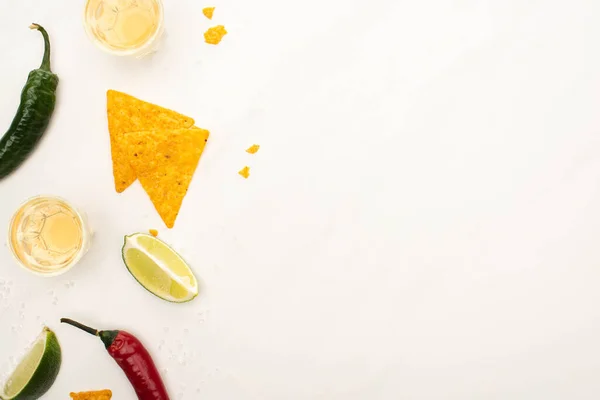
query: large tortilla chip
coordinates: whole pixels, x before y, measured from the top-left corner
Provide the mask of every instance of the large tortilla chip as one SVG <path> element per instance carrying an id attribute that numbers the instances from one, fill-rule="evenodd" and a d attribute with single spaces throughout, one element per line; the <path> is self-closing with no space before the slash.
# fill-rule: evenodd
<path id="1" fill-rule="evenodd" d="M 125 137 L 128 159 L 140 182 L 152 201 L 156 209 L 168 228 L 172 228 L 174 224 L 208 138 L 209 132 L 200 128 L 194 129 L 158 130 L 128 133 Z"/>
<path id="2" fill-rule="evenodd" d="M 116 191 L 121 193 L 136 180 L 136 175 L 129 163 L 127 149 L 123 146 L 125 136 L 130 132 L 184 128 L 188 128 L 194 125 L 194 119 L 173 111 L 141 100 L 121 92 L 110 90 L 107 93 L 107 109 L 114 177 Z"/>
<path id="3" fill-rule="evenodd" d="M 109 390 L 104 390 L 100 391 L 95 391 L 75 393 L 70 393 L 70 397 L 74 400 L 111 400 L 112 396 L 112 392 Z"/>

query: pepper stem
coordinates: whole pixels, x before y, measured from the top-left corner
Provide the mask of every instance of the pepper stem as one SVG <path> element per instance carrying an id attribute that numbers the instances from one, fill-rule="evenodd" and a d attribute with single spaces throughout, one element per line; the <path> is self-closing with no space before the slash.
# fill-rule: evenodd
<path id="1" fill-rule="evenodd" d="M 50 54 L 51 50 L 49 37 L 48 34 L 44 28 L 38 24 L 34 23 L 28 28 L 33 29 L 40 31 L 43 36 L 44 40 L 45 48 L 43 58 L 41 65 L 39 69 L 51 72 L 50 58 Z"/>
<path id="2" fill-rule="evenodd" d="M 95 336 L 99 336 L 99 332 L 95 329 L 91 328 L 76 321 L 66 318 L 61 318 L 60 322 L 68 324 L 78 328 L 86 332 Z"/>

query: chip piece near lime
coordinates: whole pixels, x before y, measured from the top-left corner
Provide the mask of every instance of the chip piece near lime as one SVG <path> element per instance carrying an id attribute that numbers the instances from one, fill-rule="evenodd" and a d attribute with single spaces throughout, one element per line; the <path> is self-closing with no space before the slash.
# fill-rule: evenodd
<path id="1" fill-rule="evenodd" d="M 198 282 L 191 269 L 179 254 L 161 240 L 148 234 L 137 233 L 125 237 L 125 242 L 122 251 L 123 260 L 130 273 L 143 287 L 153 294 L 164 300 L 177 303 L 183 303 L 193 300 L 198 294 Z"/>
<path id="2" fill-rule="evenodd" d="M 48 391 L 55 381 L 60 369 L 62 358 L 62 352 L 56 335 L 49 328 L 44 328 L 43 330 L 2 388 L 0 390 L 0 399 L 5 400 L 22 400 L 37 399 L 41 397 Z"/>

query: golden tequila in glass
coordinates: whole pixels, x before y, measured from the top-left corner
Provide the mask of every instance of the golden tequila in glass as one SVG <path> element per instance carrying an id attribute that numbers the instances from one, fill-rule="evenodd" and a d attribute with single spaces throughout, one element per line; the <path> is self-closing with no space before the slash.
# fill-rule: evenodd
<path id="1" fill-rule="evenodd" d="M 26 201 L 15 213 L 9 227 L 9 245 L 18 263 L 23 267 L 37 274 L 47 276 L 55 276 L 66 272 L 78 262 L 88 249 L 91 235 L 86 219 L 69 203 L 59 197 L 39 196 Z"/>
<path id="2" fill-rule="evenodd" d="M 85 10 L 84 20 L 87 33 L 98 46 L 112 54 L 141 56 L 153 52 L 163 31 L 163 8 L 161 0 L 88 0 Z"/>

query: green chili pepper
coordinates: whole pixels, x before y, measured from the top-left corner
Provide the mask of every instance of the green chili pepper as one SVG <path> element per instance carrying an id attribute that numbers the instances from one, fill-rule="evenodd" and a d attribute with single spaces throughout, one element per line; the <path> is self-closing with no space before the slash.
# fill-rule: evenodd
<path id="1" fill-rule="evenodd" d="M 28 80 L 22 91 L 20 105 L 10 127 L 6 133 L 0 140 L 0 179 L 4 178 L 21 165 L 37 145 L 44 133 L 50 121 L 55 105 L 58 76 L 52 73 L 50 67 L 50 43 L 48 35 L 44 28 L 36 24 L 32 24 L 29 28 L 39 30 L 44 37 L 45 49 L 42 63 L 39 69 L 34 70 L 29 73 Z"/>

